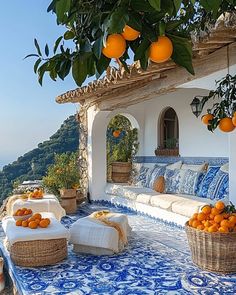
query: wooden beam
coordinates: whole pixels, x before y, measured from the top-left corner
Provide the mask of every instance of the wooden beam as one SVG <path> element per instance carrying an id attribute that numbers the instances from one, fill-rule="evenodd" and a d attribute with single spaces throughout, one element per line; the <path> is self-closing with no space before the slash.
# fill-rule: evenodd
<path id="1" fill-rule="evenodd" d="M 136 89 L 131 92 L 127 93 L 125 91 L 119 95 L 115 97 L 113 96 L 105 101 L 101 101 L 98 105 L 99 109 L 104 110 L 111 110 L 118 106 L 120 107 L 138 103 L 143 101 L 148 100 L 154 97 L 162 95 L 171 91 L 180 85 L 196 79 L 198 79 L 216 72 L 221 70 L 227 68 L 227 47 L 223 47 L 209 55 L 196 60 L 193 63 L 195 74 L 194 76 L 188 73 L 184 68 L 180 67 L 170 70 L 164 72 L 165 78 L 154 80 L 150 82 L 142 88 Z M 229 51 L 229 65 L 235 64 L 236 58 L 236 43 L 231 43 L 233 44 L 228 45 Z"/>

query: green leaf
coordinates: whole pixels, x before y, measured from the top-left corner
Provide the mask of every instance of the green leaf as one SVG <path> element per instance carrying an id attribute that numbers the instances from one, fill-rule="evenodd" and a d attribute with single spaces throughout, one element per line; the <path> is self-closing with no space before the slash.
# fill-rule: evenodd
<path id="1" fill-rule="evenodd" d="M 173 14 L 174 10 L 174 5 L 172 0 L 163 0 L 161 3 L 161 11 L 165 11 L 167 13 L 171 16 Z"/>
<path id="2" fill-rule="evenodd" d="M 128 21 L 129 19 L 129 17 L 127 13 L 127 10 L 123 8 L 117 8 L 112 14 L 110 18 L 110 20 L 108 26 L 109 27 L 108 31 L 110 34 L 117 33 L 122 33 L 124 27 Z"/>
<path id="3" fill-rule="evenodd" d="M 71 0 L 58 0 L 56 3 L 56 12 L 57 18 L 59 23 L 61 23 L 65 20 L 64 19 L 66 12 L 68 12 L 70 8 L 71 4 Z"/>
<path id="4" fill-rule="evenodd" d="M 175 63 L 185 68 L 193 75 L 194 75 L 194 71 L 192 63 L 192 47 L 190 42 L 188 39 L 173 35 L 167 34 L 167 35 L 171 40 L 173 44 L 173 49 L 174 47 L 173 53 L 171 58 L 173 59 Z"/>
<path id="5" fill-rule="evenodd" d="M 34 73 L 36 73 L 39 65 L 41 62 L 42 61 L 40 57 L 39 60 L 38 58 L 34 65 Z"/>
<path id="6" fill-rule="evenodd" d="M 95 75 L 95 60 L 93 55 L 90 55 L 87 59 L 87 70 L 88 74 L 90 77 L 94 75 Z"/>
<path id="7" fill-rule="evenodd" d="M 165 34 L 166 25 L 164 21 L 160 21 L 162 22 L 159 22 L 159 35 L 162 36 Z"/>
<path id="8" fill-rule="evenodd" d="M 161 9 L 161 0 L 148 0 L 148 1 L 153 8 L 158 11 L 162 10 Z"/>
<path id="9" fill-rule="evenodd" d="M 102 51 L 103 45 L 103 36 L 102 36 L 96 40 L 93 45 L 93 52 L 97 59 L 100 59 Z"/>
<path id="10" fill-rule="evenodd" d="M 208 12 L 212 12 L 214 17 L 217 17 L 220 6 L 222 2 L 222 0 L 213 0 L 215 1 L 209 0 L 201 0 L 200 3 L 205 9 Z"/>
<path id="11" fill-rule="evenodd" d="M 65 32 L 64 35 L 64 39 L 67 40 L 73 39 L 75 36 L 74 32 L 69 30 Z"/>
<path id="12" fill-rule="evenodd" d="M 182 24 L 182 20 L 175 20 L 171 21 L 170 20 L 167 24 L 166 22 L 166 32 L 169 32 L 175 29 L 181 25 Z"/>
<path id="13" fill-rule="evenodd" d="M 149 40 L 145 39 L 144 38 L 137 49 L 136 49 L 134 57 L 134 61 L 140 60 L 145 54 L 147 49 L 148 49 L 151 43 Z"/>
<path id="14" fill-rule="evenodd" d="M 181 6 L 182 0 L 173 0 L 176 12 L 176 14 L 179 10 Z"/>
<path id="15" fill-rule="evenodd" d="M 45 46 L 45 54 L 48 58 L 49 54 L 49 48 L 47 43 Z"/>
<path id="16" fill-rule="evenodd" d="M 82 84 L 85 80 L 87 76 L 87 60 L 82 58 L 80 55 L 77 55 L 74 59 L 72 63 L 72 75 L 75 81 L 78 86 L 81 86 Z"/>
<path id="17" fill-rule="evenodd" d="M 147 1 L 143 0 L 131 0 L 131 6 L 135 11 L 140 12 L 140 11 L 143 12 L 153 12 L 153 8 Z"/>
<path id="18" fill-rule="evenodd" d="M 54 53 L 55 54 L 60 43 L 63 38 L 63 36 L 61 36 L 56 40 L 53 51 Z"/>
<path id="19" fill-rule="evenodd" d="M 37 54 L 30 54 L 24 57 L 24 59 L 26 59 L 30 57 L 39 57 L 39 55 Z"/>
<path id="20" fill-rule="evenodd" d="M 130 13 L 129 14 L 129 20 L 127 24 L 134 29 L 140 32 L 142 29 L 142 22 L 140 14 L 134 13 L 136 12 L 132 12 Z"/>
<path id="21" fill-rule="evenodd" d="M 36 48 L 39 55 L 40 56 L 42 56 L 41 52 L 37 39 L 34 39 L 34 43 Z"/>
<path id="22" fill-rule="evenodd" d="M 146 70 L 148 66 L 149 56 L 149 49 L 147 49 L 144 54 L 140 60 L 140 64 L 142 69 L 145 70 Z"/>
<path id="23" fill-rule="evenodd" d="M 97 73 L 96 76 L 98 77 L 106 70 L 110 63 L 111 59 L 108 58 L 103 55 L 102 54 L 100 58 L 97 62 L 96 65 L 96 69 Z"/>

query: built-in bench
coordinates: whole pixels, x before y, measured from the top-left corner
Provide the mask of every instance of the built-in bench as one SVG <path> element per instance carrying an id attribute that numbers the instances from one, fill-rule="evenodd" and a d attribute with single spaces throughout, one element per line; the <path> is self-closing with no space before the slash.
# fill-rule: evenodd
<path id="1" fill-rule="evenodd" d="M 227 171 L 220 170 L 220 167 L 224 167 L 228 162 L 228 158 L 209 158 L 203 157 L 199 158 L 187 157 L 136 157 L 134 166 L 136 170 L 140 170 L 140 166 L 148 167 L 151 171 L 156 164 L 160 165 L 167 165 L 165 169 L 168 169 L 169 165 L 181 161 L 184 165 L 181 166 L 186 170 L 196 169 L 197 165 L 201 165 L 207 162 L 209 169 L 205 172 L 202 171 L 203 191 L 205 192 L 201 194 L 205 197 L 194 194 L 184 194 L 180 192 L 172 192 L 160 193 L 151 188 L 140 185 L 140 183 L 134 185 L 122 184 L 108 183 L 105 190 L 105 199 L 113 203 L 118 204 L 149 215 L 153 217 L 162 219 L 169 222 L 173 222 L 180 225 L 184 225 L 187 220 L 191 217 L 194 212 L 199 212 L 204 205 L 215 203 L 219 198 L 228 203 L 228 182 Z M 211 177 L 211 172 L 216 174 L 212 178 L 215 182 L 215 186 L 212 184 L 213 187 L 225 185 L 224 190 L 224 195 L 222 194 L 216 198 L 213 198 L 213 192 L 209 192 L 209 197 L 207 193 L 210 187 L 209 174 Z M 196 177 L 198 173 L 193 172 Z M 215 179 L 216 175 L 220 179 Z M 187 177 L 185 173 L 183 177 Z M 168 174 L 164 176 L 168 178 Z"/>

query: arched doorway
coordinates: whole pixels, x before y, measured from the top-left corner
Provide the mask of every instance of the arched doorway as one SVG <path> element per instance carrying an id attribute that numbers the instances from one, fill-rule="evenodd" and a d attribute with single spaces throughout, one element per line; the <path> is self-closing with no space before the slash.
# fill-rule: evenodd
<path id="1" fill-rule="evenodd" d="M 138 138 L 138 129 L 135 127 L 133 125 L 129 118 L 123 114 L 118 114 L 111 118 L 107 128 L 106 140 L 107 156 L 107 182 L 128 182 L 129 180 L 131 169 L 131 163 L 132 159 L 137 153 L 139 145 Z"/>
<path id="2" fill-rule="evenodd" d="M 179 127 L 178 118 L 176 113 L 174 109 L 170 107 L 168 107 L 162 111 L 158 124 L 158 131 L 159 135 L 158 138 L 158 147 L 156 152 L 159 155 L 171 156 L 175 156 L 179 155 Z"/>

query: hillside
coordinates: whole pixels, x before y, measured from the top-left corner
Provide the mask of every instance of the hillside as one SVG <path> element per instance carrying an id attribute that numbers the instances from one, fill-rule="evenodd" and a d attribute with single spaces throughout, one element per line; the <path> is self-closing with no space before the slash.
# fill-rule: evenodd
<path id="1" fill-rule="evenodd" d="M 11 192 L 13 188 L 13 183 L 18 180 L 21 182 L 25 180 L 29 180 L 40 179 L 44 176 L 48 166 L 53 163 L 55 153 L 63 153 L 68 151 L 72 152 L 78 149 L 79 140 L 79 136 L 78 123 L 75 118 L 75 116 L 71 116 L 65 120 L 61 126 L 54 135 L 51 136 L 49 140 L 43 142 L 38 144 L 38 147 L 32 150 L 21 156 L 14 162 L 3 167 L 2 172 L 0 172 L 0 202 L 8 196 Z"/>

